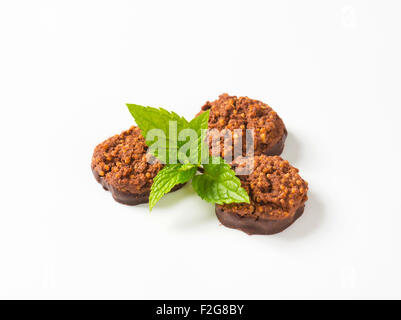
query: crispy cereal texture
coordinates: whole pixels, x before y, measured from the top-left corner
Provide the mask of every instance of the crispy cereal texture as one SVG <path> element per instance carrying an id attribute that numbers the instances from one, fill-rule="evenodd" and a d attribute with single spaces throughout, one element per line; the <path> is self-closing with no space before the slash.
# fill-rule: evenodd
<path id="1" fill-rule="evenodd" d="M 262 156 L 257 156 L 253 159 L 248 159 L 240 164 L 234 162 L 232 167 L 250 166 L 252 160 L 254 169 L 251 174 L 243 176 L 239 176 L 243 187 L 247 190 L 251 200 L 250 204 L 238 204 L 216 205 L 216 214 L 221 222 L 229 227 L 240 229 L 250 234 L 268 234 L 280 232 L 286 228 L 302 214 L 305 202 L 307 201 L 308 183 L 299 176 L 299 170 L 290 165 L 288 161 L 284 160 L 278 156 Z"/>
<path id="2" fill-rule="evenodd" d="M 217 129 L 217 131 L 222 133 L 230 131 L 233 141 L 232 146 L 224 150 L 224 142 L 217 139 L 213 140 L 214 133 L 212 132 L 209 137 L 209 141 L 211 150 L 216 144 L 220 144 L 220 152 L 211 152 L 215 155 L 220 155 L 224 157 L 227 152 L 232 153 L 232 149 L 235 145 L 242 147 L 242 154 L 245 155 L 246 151 L 246 137 L 245 135 L 246 129 L 254 129 L 253 145 L 251 140 L 247 145 L 254 146 L 254 154 L 259 155 L 263 154 L 268 155 L 277 155 L 281 154 L 284 147 L 284 143 L 287 135 L 287 131 L 282 120 L 272 108 L 263 102 L 245 97 L 230 96 L 226 93 L 219 96 L 219 99 L 212 102 L 207 101 L 198 114 L 210 109 L 209 125 L 209 129 Z M 242 138 L 237 134 L 232 130 L 240 130 L 242 133 Z"/>

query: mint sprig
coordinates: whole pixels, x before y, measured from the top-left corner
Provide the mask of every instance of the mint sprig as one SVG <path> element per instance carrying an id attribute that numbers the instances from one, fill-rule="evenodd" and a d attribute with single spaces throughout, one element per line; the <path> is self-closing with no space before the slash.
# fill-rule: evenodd
<path id="1" fill-rule="evenodd" d="M 149 200 L 149 207 L 151 211 L 156 203 L 167 193 L 171 191 L 173 187 L 179 184 L 185 183 L 192 179 L 196 173 L 197 167 L 193 165 L 189 164 L 177 164 L 173 165 L 167 165 L 161 170 L 158 173 L 154 179 L 151 189 Z"/>
<path id="2" fill-rule="evenodd" d="M 170 123 L 177 126 L 177 131 L 178 133 L 189 126 L 189 122 L 185 118 L 180 116 L 173 112 L 170 112 L 162 108 L 158 108 L 146 107 L 135 104 L 126 104 L 131 114 L 134 118 L 138 126 L 141 130 L 141 132 L 146 141 L 146 143 L 150 149 L 151 153 L 163 163 L 167 164 L 172 162 L 176 163 L 178 148 L 186 142 L 178 141 L 175 136 L 169 137 L 170 130 L 169 129 Z M 164 132 L 165 138 L 156 140 L 157 139 L 146 140 L 149 136 L 150 131 L 154 129 L 158 129 Z M 160 147 L 154 151 L 152 147 L 156 142 Z M 174 160 L 170 162 L 170 158 Z"/>
<path id="3" fill-rule="evenodd" d="M 235 175 L 235 173 L 228 164 L 224 163 L 218 164 L 203 164 L 204 174 L 195 176 L 192 181 L 192 185 L 194 189 L 202 199 L 212 203 L 223 204 L 244 202 L 249 203 L 249 197 L 245 189 L 241 187 L 241 182 Z"/>
<path id="4" fill-rule="evenodd" d="M 213 157 L 209 159 L 201 158 L 206 154 L 208 158 L 208 146 L 205 142 L 204 131 L 208 129 L 209 111 L 203 113 L 188 122 L 185 118 L 161 108 L 144 107 L 136 104 L 127 104 L 129 110 L 139 127 L 152 154 L 166 165 L 155 177 L 151 188 L 149 200 L 150 211 L 161 198 L 178 184 L 185 183 L 192 179 L 192 186 L 199 196 L 206 201 L 219 204 L 249 202 L 249 197 L 245 189 L 241 188 L 241 182 L 227 163 L 221 157 Z M 184 129 L 192 129 L 196 134 L 196 140 L 187 139 L 182 141 L 177 137 Z M 153 129 L 158 129 L 164 132 L 164 138 L 158 141 L 147 139 L 148 133 Z M 177 125 L 177 134 L 170 135 L 171 125 Z M 190 150 L 196 150 L 192 154 L 188 151 L 181 151 L 187 142 Z M 159 144 L 158 152 L 151 150 L 155 143 Z M 196 175 L 197 169 L 203 167 L 203 173 Z M 162 150 L 159 145 L 164 145 Z"/>

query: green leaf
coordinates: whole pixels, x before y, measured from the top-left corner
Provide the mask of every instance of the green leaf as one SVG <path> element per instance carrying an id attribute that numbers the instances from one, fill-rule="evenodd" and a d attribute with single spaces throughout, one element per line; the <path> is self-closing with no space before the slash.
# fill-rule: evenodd
<path id="1" fill-rule="evenodd" d="M 128 109 L 134 118 L 138 126 L 141 130 L 141 132 L 146 141 L 146 144 L 150 147 L 157 142 L 160 147 L 158 151 L 152 152 L 156 157 L 164 163 L 171 163 L 169 154 L 173 152 L 172 159 L 172 163 L 176 163 L 177 157 L 177 149 L 186 142 L 177 141 L 176 136 L 170 136 L 169 126 L 171 121 L 177 125 L 177 136 L 181 130 L 188 128 L 189 122 L 183 117 L 181 117 L 174 112 L 170 112 L 162 108 L 145 107 L 135 104 L 127 104 Z M 164 137 L 160 137 L 159 140 L 152 139 L 147 140 L 148 134 L 152 129 L 159 129 L 164 133 Z"/>
<path id="2" fill-rule="evenodd" d="M 207 110 L 196 117 L 189 122 L 189 127 L 195 130 L 200 138 L 201 135 L 201 130 L 204 129 L 208 129 L 208 125 L 209 117 L 210 110 Z"/>
<path id="3" fill-rule="evenodd" d="M 189 126 L 191 129 L 195 130 L 196 133 L 198 138 L 196 147 L 198 152 L 197 153 L 197 159 L 190 159 L 191 164 L 192 163 L 196 163 L 200 164 L 202 159 L 202 148 L 203 150 L 203 155 L 208 155 L 209 151 L 208 146 L 206 142 L 206 136 L 205 134 L 204 136 L 202 131 L 208 129 L 208 125 L 210 110 L 207 110 L 196 117 L 190 121 Z"/>
<path id="4" fill-rule="evenodd" d="M 149 200 L 149 204 L 150 212 L 155 205 L 166 193 L 170 192 L 173 187 L 178 184 L 187 182 L 196 174 L 197 166 L 189 164 L 181 165 L 183 164 L 176 164 L 172 165 L 167 165 L 161 170 L 158 173 L 154 179 L 151 189 Z"/>
<path id="5" fill-rule="evenodd" d="M 204 174 L 195 176 L 192 181 L 193 188 L 201 198 L 209 202 L 218 204 L 239 203 L 244 202 L 249 203 L 249 197 L 245 189 L 242 188 L 239 178 L 235 176 L 235 172 L 231 169 L 229 165 L 221 161 L 220 164 L 203 164 Z"/>
<path id="6" fill-rule="evenodd" d="M 189 122 L 175 113 L 159 108 L 146 107 L 134 104 L 126 104 L 140 129 L 150 150 L 158 159 L 167 164 L 154 178 L 149 199 L 150 211 L 165 193 L 170 192 L 175 185 L 186 182 L 193 178 L 193 187 L 202 198 L 210 202 L 221 204 L 225 203 L 242 202 L 249 203 L 249 197 L 246 191 L 241 187 L 241 183 L 229 166 L 221 157 L 210 157 L 208 162 L 203 165 L 204 174 L 195 176 L 197 169 L 201 162 L 201 154 L 209 156 L 209 151 L 201 130 L 208 129 L 209 111 L 204 112 Z M 178 140 L 179 133 L 185 129 L 195 130 L 196 136 L 183 141 Z M 159 129 L 163 135 L 156 134 L 152 137 L 153 129 Z M 177 127 L 176 134 L 169 131 L 172 125 Z M 178 158 L 186 164 L 179 163 L 175 164 Z M 198 151 L 191 154 L 190 150 Z"/>

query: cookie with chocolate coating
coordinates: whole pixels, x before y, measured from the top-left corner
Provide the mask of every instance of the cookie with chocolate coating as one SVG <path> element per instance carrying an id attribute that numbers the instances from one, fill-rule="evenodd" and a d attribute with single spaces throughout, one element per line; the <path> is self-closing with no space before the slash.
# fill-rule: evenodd
<path id="1" fill-rule="evenodd" d="M 302 179 L 297 168 L 293 167 L 285 160 L 278 156 L 269 156 L 261 155 L 246 160 L 239 164 L 234 161 L 233 168 L 237 169 L 238 166 L 245 166 L 253 167 L 252 172 L 248 175 L 239 176 L 242 185 L 247 191 L 250 197 L 250 203 L 236 203 L 221 205 L 216 205 L 215 210 L 217 216 L 220 222 L 227 227 L 231 228 L 238 229 L 248 234 L 272 234 L 280 232 L 287 228 L 297 219 L 302 215 L 307 197 L 308 185 L 306 181 Z"/>
<path id="2" fill-rule="evenodd" d="M 121 134 L 113 136 L 96 146 L 93 154 L 91 166 L 93 174 L 98 182 L 107 190 L 111 192 L 114 199 L 118 202 L 129 205 L 135 205 L 148 202 L 153 179 L 164 165 L 157 161 L 148 162 L 147 146 L 139 128 L 133 125 L 129 130 L 123 131 Z M 178 190 L 183 185 L 176 185 L 172 191 Z"/>
<path id="3" fill-rule="evenodd" d="M 218 155 L 224 156 L 227 151 L 232 153 L 232 148 L 237 145 L 242 146 L 242 154 L 245 155 L 247 148 L 253 146 L 255 155 L 280 155 L 283 150 L 285 140 L 287 136 L 287 130 L 282 120 L 274 110 L 268 105 L 260 101 L 244 97 L 231 96 L 224 92 L 217 100 L 211 102 L 207 102 L 202 107 L 200 113 L 210 110 L 209 122 L 208 127 L 210 130 L 215 129 L 220 132 L 226 132 L 228 129 L 232 135 L 232 147 L 228 150 L 224 150 L 224 144 L 223 139 L 213 140 L 213 133 L 209 137 L 211 152 L 214 145 L 220 144 L 220 151 L 211 153 Z M 246 141 L 246 132 L 247 128 L 253 130 L 253 136 L 252 141 Z M 241 138 L 234 130 L 242 134 Z"/>

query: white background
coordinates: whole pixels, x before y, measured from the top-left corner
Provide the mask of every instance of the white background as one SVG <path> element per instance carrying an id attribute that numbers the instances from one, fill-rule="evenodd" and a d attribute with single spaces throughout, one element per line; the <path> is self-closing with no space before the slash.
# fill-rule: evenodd
<path id="1" fill-rule="evenodd" d="M 0 3 L 0 166 L 0 298 L 258 298 L 401 298 L 400 251 L 401 233 L 400 142 L 401 26 L 399 1 L 187 1 L 6 1 Z M 271 236 L 251 236 L 219 225 L 212 206 L 196 196 L 190 186 L 163 199 L 150 215 L 146 205 L 131 207 L 118 204 L 95 182 L 90 169 L 91 154 L 96 144 L 132 125 L 133 121 L 124 104 L 128 102 L 167 108 L 191 119 L 206 100 L 213 100 L 223 92 L 259 99 L 271 105 L 283 119 L 289 132 L 283 157 L 290 161 L 310 184 L 310 197 L 303 216 L 285 232 Z"/>

